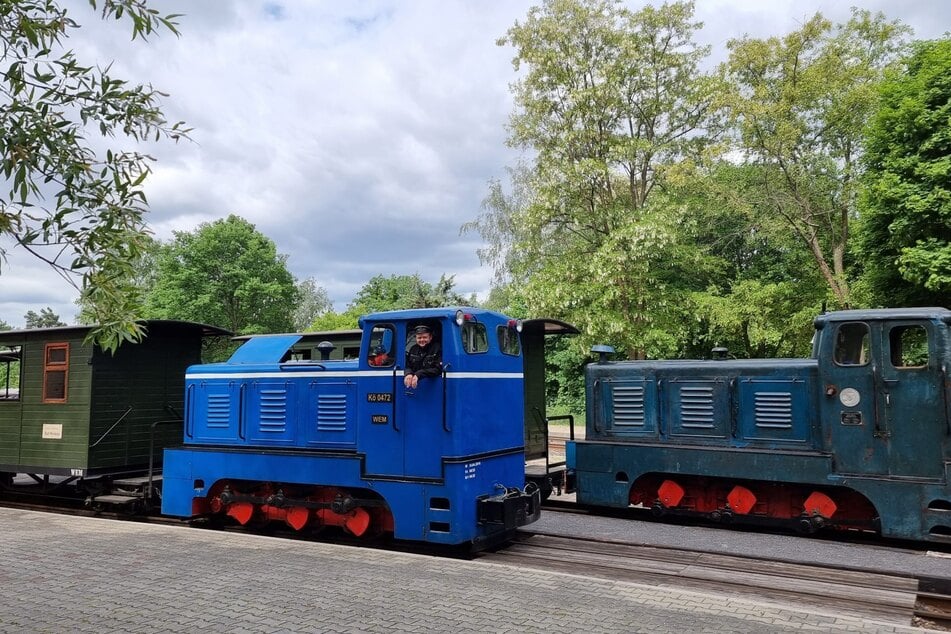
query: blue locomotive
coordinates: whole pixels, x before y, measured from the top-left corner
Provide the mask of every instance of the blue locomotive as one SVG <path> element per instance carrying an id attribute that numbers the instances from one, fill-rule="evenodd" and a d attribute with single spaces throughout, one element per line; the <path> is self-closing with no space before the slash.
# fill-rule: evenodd
<path id="1" fill-rule="evenodd" d="M 525 361 L 519 334 L 523 324 L 488 310 L 441 308 L 378 313 L 361 318 L 362 337 L 357 359 L 332 360 L 294 350 L 302 335 L 251 336 L 226 363 L 191 366 L 186 373 L 186 417 L 184 447 L 165 451 L 162 513 L 178 517 L 227 516 L 242 524 L 279 520 L 298 530 L 337 525 L 356 537 L 390 532 L 398 539 L 441 543 L 486 545 L 539 518 L 540 494 L 537 487 L 525 487 L 523 409 L 510 406 L 522 402 L 526 388 Z M 441 345 L 441 376 L 420 380 L 416 389 L 404 388 L 405 360 L 417 326 L 426 326 Z"/>
<path id="2" fill-rule="evenodd" d="M 951 359 L 951 312 L 940 307 L 831 312 L 816 318 L 812 359 L 609 362 L 602 347 L 602 359 L 586 369 L 587 426 L 585 439 L 568 443 L 568 468 L 575 475 L 579 503 L 610 507 L 643 505 L 663 514 L 699 515 L 723 522 L 737 520 L 791 524 L 808 533 L 823 527 L 878 531 L 886 537 L 951 543 L 951 383 L 947 372 Z"/>

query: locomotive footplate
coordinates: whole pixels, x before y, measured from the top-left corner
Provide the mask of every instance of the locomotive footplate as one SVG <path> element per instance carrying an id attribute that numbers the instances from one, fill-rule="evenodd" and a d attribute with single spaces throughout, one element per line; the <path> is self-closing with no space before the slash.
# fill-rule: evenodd
<path id="1" fill-rule="evenodd" d="M 541 492 L 539 488 L 530 482 L 523 491 L 517 488 L 505 488 L 504 492 L 494 496 L 487 496 L 479 498 L 477 502 L 477 516 L 479 525 L 491 525 L 496 528 L 506 531 L 534 522 L 540 517 L 541 503 Z"/>

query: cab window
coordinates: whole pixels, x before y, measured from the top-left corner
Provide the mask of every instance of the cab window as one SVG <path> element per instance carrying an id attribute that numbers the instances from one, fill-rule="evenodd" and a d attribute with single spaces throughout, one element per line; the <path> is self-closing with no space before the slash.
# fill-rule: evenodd
<path id="1" fill-rule="evenodd" d="M 461 329 L 461 335 L 463 348 L 466 353 L 483 353 L 488 351 L 488 342 L 487 331 L 485 325 L 477 322 L 465 322 Z"/>
<path id="2" fill-rule="evenodd" d="M 370 339 L 368 349 L 368 364 L 372 367 L 391 367 L 395 362 L 395 356 L 393 348 L 393 344 L 396 339 L 395 334 L 395 328 L 390 325 L 380 325 L 374 327 L 370 335 Z"/>
<path id="3" fill-rule="evenodd" d="M 858 322 L 856 323 L 846 323 L 839 326 L 836 337 L 836 343 L 834 353 L 834 360 L 837 365 L 844 366 L 865 366 L 869 361 L 870 355 L 869 342 L 870 338 L 868 324 Z"/>
<path id="4" fill-rule="evenodd" d="M 501 325 L 497 329 L 497 334 L 500 351 L 507 355 L 518 356 L 520 351 L 520 345 L 518 333 L 515 329 Z"/>
<path id="5" fill-rule="evenodd" d="M 927 329 L 920 325 L 910 325 L 906 326 L 898 326 L 891 329 L 889 335 L 890 357 L 891 364 L 898 369 L 921 368 L 927 366 L 929 358 Z"/>

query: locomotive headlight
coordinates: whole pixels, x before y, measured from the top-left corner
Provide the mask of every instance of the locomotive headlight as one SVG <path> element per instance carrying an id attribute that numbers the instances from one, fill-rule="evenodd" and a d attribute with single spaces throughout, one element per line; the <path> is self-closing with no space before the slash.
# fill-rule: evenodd
<path id="1" fill-rule="evenodd" d="M 455 314 L 455 323 L 460 327 L 464 324 L 465 316 L 462 310 L 457 310 Z"/>
<path id="2" fill-rule="evenodd" d="M 508 327 L 515 330 L 520 333 L 521 333 L 523 329 L 523 325 L 522 320 L 518 319 L 519 320 L 510 319 L 507 324 Z"/>

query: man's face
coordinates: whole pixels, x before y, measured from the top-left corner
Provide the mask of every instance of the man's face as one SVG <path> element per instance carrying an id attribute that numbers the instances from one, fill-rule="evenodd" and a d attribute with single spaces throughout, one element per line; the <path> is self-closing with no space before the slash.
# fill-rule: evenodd
<path id="1" fill-rule="evenodd" d="M 431 333 L 417 333 L 415 336 L 416 343 L 421 347 L 426 347 L 431 342 L 432 338 Z"/>

